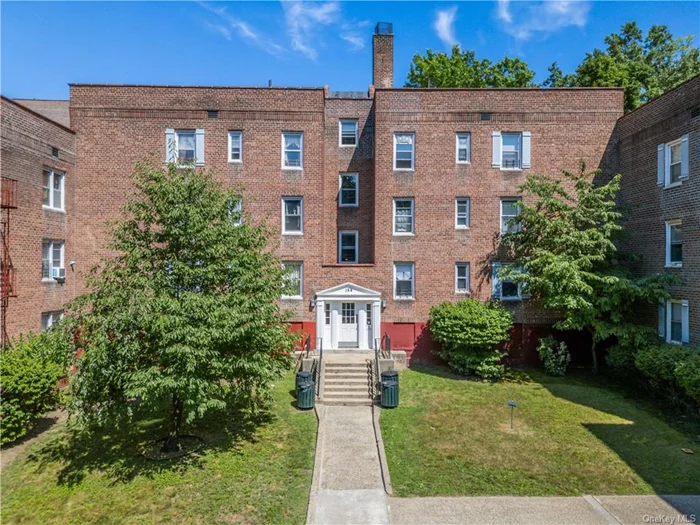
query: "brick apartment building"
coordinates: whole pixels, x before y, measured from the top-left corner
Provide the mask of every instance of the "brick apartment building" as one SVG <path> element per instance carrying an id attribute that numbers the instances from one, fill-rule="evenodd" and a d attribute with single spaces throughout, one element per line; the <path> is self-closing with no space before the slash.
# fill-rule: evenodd
<path id="1" fill-rule="evenodd" d="M 13 261 L 28 283 L 11 302 L 8 318 L 9 335 L 41 328 L 42 313 L 58 307 L 47 299 L 55 288 L 69 297 L 84 290 L 81 275 L 106 253 L 106 222 L 117 217 L 130 186 L 129 175 L 136 161 L 149 156 L 160 163 L 178 157 L 191 159 L 214 172 L 225 185 L 241 188 L 245 220 L 269 222 L 279 234 L 279 256 L 296 277 L 299 292 L 281 301 L 295 312 L 291 323 L 325 348 L 371 348 L 376 340 L 390 334 L 393 348 L 404 350 L 414 361 L 430 359 L 431 342 L 426 326 L 430 306 L 470 295 L 485 300 L 497 296 L 514 311 L 516 324 L 510 351 L 513 359 L 523 358 L 551 318 L 524 299 L 516 285 L 493 278 L 500 261 L 498 240 L 528 173 L 559 175 L 561 169 L 576 170 L 581 159 L 607 177 L 626 165 L 640 179 L 639 192 L 662 192 L 646 179 L 657 164 L 651 156 L 646 166 L 623 148 L 640 146 L 636 136 L 663 118 L 643 116 L 666 102 L 655 102 L 623 118 L 623 91 L 616 88 L 566 89 L 410 89 L 393 88 L 393 33 L 379 30 L 374 34 L 373 83 L 367 92 L 335 92 L 325 88 L 261 88 L 99 85 L 73 84 L 70 89 L 70 131 L 55 123 L 53 133 L 66 133 L 76 145 L 59 143 L 62 150 L 75 151 L 76 164 L 55 164 L 64 158 L 37 158 L 33 168 L 27 164 L 19 172 L 5 161 L 5 108 L 18 106 L 3 98 L 3 175 L 35 188 L 36 195 L 25 189 L 26 199 L 18 212 L 50 220 L 52 212 L 41 208 L 41 176 L 45 167 L 65 173 L 64 237 L 43 226 L 31 226 L 35 240 L 15 250 Z M 691 134 L 691 175 L 681 183 L 687 194 L 683 212 L 659 220 L 683 220 L 683 274 L 695 274 L 695 295 L 673 290 L 692 304 L 684 311 L 697 312 L 700 256 L 698 250 L 698 119 L 683 132 Z M 43 282 L 39 277 L 42 240 L 65 239 L 65 261 L 74 261 L 62 284 Z M 693 90 L 682 96 L 688 107 L 699 104 L 698 79 L 692 80 Z M 690 330 L 692 342 L 698 343 L 697 319 Z M 20 149 L 8 138 L 7 150 Z M 26 119 L 38 118 L 25 109 Z M 690 243 L 695 234 L 695 256 Z M 636 192 L 625 190 L 625 199 Z"/>

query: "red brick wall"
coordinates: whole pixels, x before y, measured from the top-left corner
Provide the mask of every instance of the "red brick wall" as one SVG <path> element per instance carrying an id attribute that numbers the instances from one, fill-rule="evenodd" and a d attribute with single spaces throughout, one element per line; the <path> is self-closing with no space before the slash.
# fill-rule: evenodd
<path id="1" fill-rule="evenodd" d="M 691 110 L 700 106 L 700 75 L 624 117 L 619 121 L 620 147 L 620 169 L 623 176 L 619 201 L 625 208 L 624 222 L 627 234 L 623 248 L 638 253 L 642 259 L 634 268 L 640 276 L 666 272 L 682 277 L 686 283 L 671 288 L 672 296 L 689 300 L 690 344 L 700 345 L 700 116 L 691 119 Z M 689 134 L 689 177 L 678 187 L 662 188 L 657 186 L 657 146 L 679 139 L 684 134 Z M 683 267 L 676 269 L 665 269 L 665 220 L 682 219 L 683 255 Z M 656 327 L 656 310 L 647 312 L 648 322 Z"/>
<path id="2" fill-rule="evenodd" d="M 17 297 L 10 298 L 7 317 L 7 334 L 12 339 L 21 333 L 41 330 L 41 312 L 62 310 L 65 302 L 73 298 L 76 287 L 76 276 L 71 273 L 68 262 L 75 257 L 75 246 L 68 234 L 69 226 L 75 211 L 73 197 L 76 182 L 75 175 L 75 136 L 72 131 L 3 97 L 0 102 L 1 116 L 2 153 L 0 159 L 0 169 L 2 176 L 17 180 L 17 209 L 10 211 L 10 253 L 17 277 Z M 66 281 L 63 285 L 53 281 L 42 282 L 42 243 L 43 239 L 65 240 Z M 43 167 L 56 169 L 65 172 L 65 212 L 42 209 Z M 58 157 L 52 155 L 53 146 L 59 149 Z"/>

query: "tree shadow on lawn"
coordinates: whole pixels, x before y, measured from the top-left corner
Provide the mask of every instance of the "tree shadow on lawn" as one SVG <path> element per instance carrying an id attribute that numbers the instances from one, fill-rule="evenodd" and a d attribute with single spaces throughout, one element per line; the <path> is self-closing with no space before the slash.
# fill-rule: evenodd
<path id="1" fill-rule="evenodd" d="M 100 472 L 111 480 L 111 484 L 126 483 L 139 476 L 150 478 L 167 471 L 178 473 L 193 468 L 202 468 L 204 455 L 220 451 L 237 452 L 244 443 L 256 443 L 259 428 L 270 423 L 276 418 L 269 410 L 250 411 L 242 406 L 232 406 L 224 410 L 210 412 L 194 426 L 184 426 L 182 434 L 194 434 L 203 438 L 205 447 L 183 457 L 158 461 L 145 458 L 142 451 L 156 439 L 166 436 L 169 429 L 169 423 L 165 416 L 169 413 L 169 406 L 164 404 L 162 410 L 155 413 L 136 407 L 133 419 L 120 425 L 108 422 L 103 428 L 85 429 L 69 420 L 64 430 L 36 447 L 28 456 L 27 462 L 36 464 L 38 472 L 50 469 L 59 463 L 56 482 L 60 485 L 73 486 L 80 484 L 90 472 Z"/>
<path id="2" fill-rule="evenodd" d="M 605 423 L 581 422 L 583 427 L 616 454 L 659 495 L 700 495 L 700 421 L 681 423 L 673 409 L 661 405 L 662 401 L 650 399 L 646 392 L 637 392 L 636 396 L 625 390 L 613 389 L 603 384 L 603 377 L 586 377 L 582 374 L 576 374 L 569 383 L 569 378 L 547 378 L 537 381 L 556 397 L 624 419 L 626 423 Z M 666 500 L 682 514 L 698 513 L 700 501 Z M 693 454 L 686 453 L 682 449 L 691 449 Z M 690 504 L 693 508 L 684 508 Z"/>

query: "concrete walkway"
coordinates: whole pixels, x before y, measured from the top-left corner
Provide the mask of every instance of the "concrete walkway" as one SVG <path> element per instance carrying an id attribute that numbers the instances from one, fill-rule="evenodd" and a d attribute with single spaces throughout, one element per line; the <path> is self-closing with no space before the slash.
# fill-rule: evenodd
<path id="1" fill-rule="evenodd" d="M 318 405 L 319 429 L 313 479 L 307 518 L 308 525 L 382 525 L 386 524 L 409 525 L 491 524 L 498 525 L 585 525 L 665 523 L 669 524 L 700 523 L 700 496 L 594 496 L 572 497 L 459 497 L 403 498 L 389 497 L 384 489 L 391 491 L 380 435 L 375 437 L 372 408 L 367 406 L 330 406 Z"/>
<path id="2" fill-rule="evenodd" d="M 382 525 L 390 523 L 373 423 L 372 408 L 367 406 L 330 406 L 318 405 L 319 428 L 314 471 L 307 523 L 335 525 L 352 524 L 373 524 Z"/>

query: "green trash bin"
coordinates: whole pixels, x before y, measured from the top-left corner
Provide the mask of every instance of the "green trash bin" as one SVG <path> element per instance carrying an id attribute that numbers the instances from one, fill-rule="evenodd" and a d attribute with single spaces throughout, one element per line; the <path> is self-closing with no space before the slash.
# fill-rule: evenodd
<path id="1" fill-rule="evenodd" d="M 386 370 L 382 372 L 381 373 L 381 381 L 394 381 L 398 382 L 399 380 L 399 375 L 398 371 L 394 370 Z"/>
<path id="2" fill-rule="evenodd" d="M 297 408 L 304 410 L 313 408 L 315 403 L 315 386 L 314 382 L 302 382 L 297 385 L 296 394 L 297 392 Z"/>
<path id="3" fill-rule="evenodd" d="M 396 408 L 399 403 L 399 385 L 398 381 L 381 381 L 381 406 L 384 408 Z"/>
<path id="4" fill-rule="evenodd" d="M 295 390 L 298 387 L 300 383 L 309 382 L 313 382 L 313 376 L 312 372 L 308 371 L 298 371 L 296 374 Z"/>

